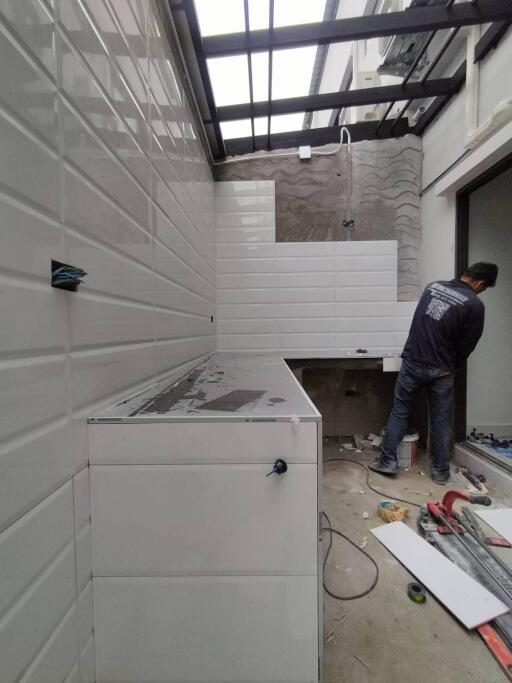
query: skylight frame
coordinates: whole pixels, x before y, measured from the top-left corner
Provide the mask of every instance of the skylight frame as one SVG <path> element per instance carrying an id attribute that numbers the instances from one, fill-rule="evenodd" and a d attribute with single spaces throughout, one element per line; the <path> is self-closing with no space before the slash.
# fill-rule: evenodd
<path id="1" fill-rule="evenodd" d="M 199 105 L 205 112 L 202 116 L 210 142 L 216 149 L 214 157 L 225 157 L 225 148 L 220 130 L 220 121 L 230 121 L 235 113 L 240 119 L 248 109 L 247 104 L 216 108 L 206 63 L 207 58 L 231 54 L 244 54 L 247 62 L 257 53 L 314 44 L 321 45 L 350 40 L 389 35 L 399 35 L 414 32 L 434 31 L 450 27 L 457 29 L 461 26 L 492 23 L 478 44 L 477 61 L 483 59 L 488 52 L 503 37 L 507 23 L 512 20 L 512 6 L 502 0 L 479 0 L 478 15 L 469 3 L 456 5 L 448 10 L 441 4 L 434 13 L 419 7 L 410 12 L 401 11 L 387 14 L 357 16 L 336 20 L 325 17 L 323 22 L 259 30 L 250 27 L 241 33 L 220 34 L 201 37 L 193 0 L 183 0 L 177 12 L 185 11 L 192 43 L 195 53 L 195 64 L 198 68 L 203 87 L 204 102 Z M 400 107 L 405 103 L 395 124 L 401 131 L 403 118 L 409 103 L 401 96 L 405 95 L 412 99 L 424 99 L 429 97 L 434 100 L 413 128 L 420 135 L 436 114 L 464 82 L 463 63 L 452 76 L 430 81 L 427 74 L 416 83 L 407 84 L 407 77 L 400 93 L 389 93 L 395 100 L 395 106 Z M 251 120 L 262 116 L 268 120 L 269 116 L 299 111 L 299 105 L 308 112 L 324 108 L 319 95 L 311 94 L 310 98 L 291 98 L 272 100 L 272 92 L 267 102 L 254 102 L 254 82 L 251 103 Z M 365 88 L 365 97 L 357 89 L 351 93 L 364 99 L 370 97 L 372 103 L 384 102 L 384 85 L 369 92 Z M 338 101 L 333 99 L 329 107 L 352 106 L 353 97 L 343 97 Z M 287 143 L 298 138 L 307 140 L 306 131 L 296 130 L 285 139 Z M 378 124 L 371 137 L 378 137 L 379 127 L 385 137 L 388 133 L 388 126 Z M 273 140 L 267 124 L 267 146 L 274 147 L 279 141 Z M 257 149 L 262 149 L 263 140 L 261 136 L 256 142 Z M 319 144 L 319 136 L 312 136 L 310 141 Z M 248 15 L 246 2 L 241 0 L 244 4 L 244 17 Z M 424 86 L 421 90 L 414 89 L 414 85 Z M 254 68 L 250 73 L 254 80 Z M 215 145 L 211 134 L 215 134 Z M 333 120 L 337 112 L 333 111 Z"/>

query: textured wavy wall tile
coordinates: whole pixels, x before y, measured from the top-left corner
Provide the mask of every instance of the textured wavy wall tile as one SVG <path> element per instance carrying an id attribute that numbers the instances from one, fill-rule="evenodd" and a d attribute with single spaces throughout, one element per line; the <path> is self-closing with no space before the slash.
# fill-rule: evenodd
<path id="1" fill-rule="evenodd" d="M 409 135 L 402 138 L 359 142 L 352 145 L 352 173 L 353 177 L 352 210 L 355 225 L 352 240 L 398 240 L 398 301 L 415 301 L 419 293 L 418 269 L 420 236 L 421 231 L 419 205 L 421 162 L 421 139 Z M 344 240 L 347 236 L 341 222 L 347 217 L 347 151 L 345 145 L 337 155 L 313 157 L 311 161 L 305 162 L 293 157 L 257 160 L 217 167 L 217 180 L 276 180 L 276 238 L 277 242 L 330 241 Z"/>

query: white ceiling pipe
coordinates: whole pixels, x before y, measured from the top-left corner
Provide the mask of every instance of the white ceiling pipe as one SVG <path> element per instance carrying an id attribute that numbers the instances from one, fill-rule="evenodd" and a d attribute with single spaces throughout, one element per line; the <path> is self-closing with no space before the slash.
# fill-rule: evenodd
<path id="1" fill-rule="evenodd" d="M 467 41 L 466 70 L 466 82 L 465 91 L 466 95 L 465 106 L 465 127 L 466 137 L 471 135 L 478 128 L 478 111 L 479 89 L 479 64 L 475 62 L 475 50 L 477 43 L 480 38 L 480 25 L 472 26 L 468 34 Z"/>

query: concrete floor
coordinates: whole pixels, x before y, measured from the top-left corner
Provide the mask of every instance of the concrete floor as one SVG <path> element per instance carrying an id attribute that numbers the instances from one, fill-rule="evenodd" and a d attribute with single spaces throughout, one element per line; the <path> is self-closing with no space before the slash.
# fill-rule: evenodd
<path id="1" fill-rule="evenodd" d="M 324 593 L 324 669 L 325 683 L 450 683 L 503 683 L 507 678 L 477 633 L 468 631 L 430 594 L 425 604 L 417 605 L 407 598 L 406 588 L 412 577 L 368 530 L 383 523 L 376 511 L 378 501 L 383 498 L 369 490 L 365 484 L 366 475 L 362 468 L 347 462 L 324 462 L 324 509 L 328 514 L 334 527 L 342 531 L 359 545 L 367 537 L 366 551 L 378 562 L 380 573 L 378 585 L 367 597 L 350 601 L 336 601 Z M 342 539 L 336 538 L 326 569 L 326 580 L 332 592 L 350 594 L 363 590 L 370 584 L 374 574 L 374 568 L 362 555 Z M 429 476 L 428 458 L 422 457 L 416 467 L 392 479 L 372 473 L 370 479 L 372 486 L 422 504 L 428 498 L 440 499 L 447 488 L 434 485 Z M 324 447 L 324 459 L 347 457 L 367 462 L 365 455 L 340 450 L 339 443 L 326 443 Z M 412 507 L 407 524 L 415 529 L 416 509 Z M 459 488 L 466 488 L 461 474 L 455 476 Z M 369 513 L 368 520 L 363 517 L 364 511 Z"/>

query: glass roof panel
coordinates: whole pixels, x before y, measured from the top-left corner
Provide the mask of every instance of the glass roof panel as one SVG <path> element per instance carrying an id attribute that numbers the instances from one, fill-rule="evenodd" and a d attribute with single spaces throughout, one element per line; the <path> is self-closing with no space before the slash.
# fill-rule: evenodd
<path id="1" fill-rule="evenodd" d="M 324 15 L 326 0 L 275 0 L 274 9 L 274 27 L 282 26 L 303 24 L 322 21 Z"/>
<path id="2" fill-rule="evenodd" d="M 253 95 L 254 101 L 266 101 L 268 98 L 268 79 L 269 57 L 269 53 L 267 52 L 252 53 L 252 67 L 253 89 Z"/>
<path id="3" fill-rule="evenodd" d="M 304 118 L 304 112 L 297 113 L 279 115 L 271 117 L 271 134 L 278 133 L 300 130 L 302 129 Z"/>
<path id="4" fill-rule="evenodd" d="M 220 124 L 223 140 L 247 137 L 251 137 L 251 123 L 250 119 L 243 119 L 241 120 L 221 122 Z"/>
<path id="5" fill-rule="evenodd" d="M 250 30 L 254 30 L 267 29 L 269 25 L 269 0 L 249 0 L 249 26 Z"/>
<path id="6" fill-rule="evenodd" d="M 216 105 L 217 107 L 249 102 L 250 100 L 248 69 L 248 59 L 246 54 L 226 57 L 213 58 L 207 60 L 209 74 Z"/>
<path id="7" fill-rule="evenodd" d="M 268 131 L 268 117 L 255 117 L 254 121 L 255 129 L 255 135 L 266 135 Z"/>
<path id="8" fill-rule="evenodd" d="M 244 4 L 243 0 L 194 0 L 200 28 L 202 36 L 216 35 L 237 32 L 241 32 L 245 30 Z"/>
<path id="9" fill-rule="evenodd" d="M 317 48 L 315 45 L 305 47 L 282 50 L 273 51 L 272 89 L 272 99 L 278 99 L 308 95 L 310 87 Z"/>

